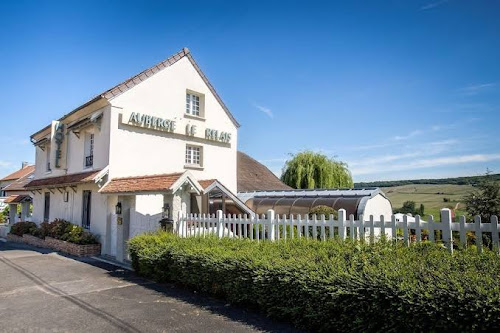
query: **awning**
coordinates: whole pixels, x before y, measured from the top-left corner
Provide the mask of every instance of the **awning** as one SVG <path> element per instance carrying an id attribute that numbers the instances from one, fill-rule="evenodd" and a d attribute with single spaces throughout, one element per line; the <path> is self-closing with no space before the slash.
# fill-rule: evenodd
<path id="1" fill-rule="evenodd" d="M 31 202 L 32 200 L 30 196 L 28 195 L 11 195 L 3 202 L 6 204 L 17 204 L 25 202 Z"/>
<path id="2" fill-rule="evenodd" d="M 24 187 L 28 190 L 40 189 L 45 188 L 51 188 L 69 186 L 85 183 L 92 183 L 101 170 L 95 170 L 93 171 L 72 174 L 61 176 L 45 178 L 37 179 L 31 181 Z"/>

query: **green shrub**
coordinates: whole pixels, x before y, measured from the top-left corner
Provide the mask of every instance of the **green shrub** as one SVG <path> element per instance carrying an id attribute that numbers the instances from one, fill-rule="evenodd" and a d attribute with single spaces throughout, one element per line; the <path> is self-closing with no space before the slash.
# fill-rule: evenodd
<path id="1" fill-rule="evenodd" d="M 54 238 L 62 240 L 81 245 L 92 244 L 98 244 L 99 242 L 97 236 L 86 231 L 82 227 L 74 225 L 67 221 L 60 219 L 56 219 L 52 223 L 46 222 L 41 223 L 39 227 L 33 222 L 20 222 L 13 225 L 10 232 L 19 236 L 21 236 L 28 233 L 39 238 L 43 239 L 48 236 Z"/>
<path id="2" fill-rule="evenodd" d="M 302 239 L 277 242 L 192 237 L 183 239 L 169 233 L 159 232 L 135 237 L 128 243 L 133 267 L 139 274 L 160 281 L 173 281 L 204 292 L 223 297 L 232 302 L 258 308 L 269 316 L 289 321 L 299 327 L 311 331 L 333 332 L 406 331 L 412 332 L 433 331 L 464 331 L 493 330 L 500 328 L 500 257 L 489 250 L 480 255 L 473 251 L 457 251 L 452 255 L 438 245 L 427 243 L 417 244 L 408 248 L 382 241 L 372 245 L 356 242 L 334 240 L 323 242 Z"/>
<path id="3" fill-rule="evenodd" d="M 323 214 L 327 220 L 332 213 L 334 215 L 334 219 L 338 219 L 338 212 L 334 208 L 324 205 L 314 206 L 310 211 L 309 214 L 311 218 L 315 215 L 319 218 L 320 218 Z"/>
<path id="4" fill-rule="evenodd" d="M 31 222 L 20 222 L 16 223 L 11 226 L 10 233 L 18 236 L 22 236 L 24 234 L 30 234 L 30 230 L 34 228 L 36 229 L 37 227 L 35 223 Z"/>
<path id="5" fill-rule="evenodd" d="M 98 242 L 97 236 L 85 231 L 82 227 L 74 225 L 72 225 L 68 232 L 62 235 L 60 238 L 62 240 L 77 244 L 83 245 L 88 244 L 97 244 Z"/>
<path id="6" fill-rule="evenodd" d="M 65 220 L 59 219 L 57 219 L 47 225 L 47 236 L 54 238 L 59 239 L 65 234 L 70 232 L 72 228 L 73 224 Z"/>

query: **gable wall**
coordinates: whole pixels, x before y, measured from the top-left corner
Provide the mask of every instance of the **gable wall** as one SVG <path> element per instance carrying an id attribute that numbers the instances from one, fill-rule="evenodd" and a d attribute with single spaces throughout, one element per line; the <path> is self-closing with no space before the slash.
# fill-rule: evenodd
<path id="1" fill-rule="evenodd" d="M 197 179 L 208 179 L 217 178 L 232 191 L 236 191 L 237 128 L 212 94 L 187 57 L 180 60 L 110 101 L 112 105 L 110 155 L 110 178 L 179 172 L 185 171 L 185 151 L 186 143 L 197 145 L 203 147 L 203 169 L 189 169 Z M 158 117 L 175 121 L 176 127 L 173 133 L 129 125 L 128 121 L 132 112 Z M 205 98 L 205 120 L 193 119 L 185 116 L 187 89 L 203 94 Z M 232 133 L 230 143 L 222 143 L 205 139 L 205 128 Z M 197 126 L 197 132 L 193 138 L 185 134 L 187 124 Z"/>

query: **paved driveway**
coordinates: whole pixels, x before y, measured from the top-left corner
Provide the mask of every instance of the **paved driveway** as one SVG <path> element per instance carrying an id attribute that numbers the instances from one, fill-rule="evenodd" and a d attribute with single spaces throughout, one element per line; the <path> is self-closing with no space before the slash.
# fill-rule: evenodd
<path id="1" fill-rule="evenodd" d="M 258 314 L 230 306 L 223 302 L 170 285 L 161 285 L 135 276 L 132 272 L 91 259 L 78 260 L 52 252 L 33 248 L 23 245 L 0 242 L 0 332 L 195 332 L 255 332 L 260 331 L 277 332 L 292 331 L 290 326 L 272 321 Z"/>

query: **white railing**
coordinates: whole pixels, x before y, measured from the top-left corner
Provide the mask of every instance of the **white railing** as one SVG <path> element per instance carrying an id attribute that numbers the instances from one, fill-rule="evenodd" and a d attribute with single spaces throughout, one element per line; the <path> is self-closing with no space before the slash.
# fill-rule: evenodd
<path id="1" fill-rule="evenodd" d="M 382 235 L 407 245 L 413 242 L 427 241 L 444 243 L 449 250 L 453 252 L 453 244 L 467 247 L 467 232 L 473 232 L 475 237 L 475 244 L 479 252 L 483 250 L 482 237 L 485 232 L 491 234 L 492 247 L 499 252 L 499 235 L 500 229 L 497 216 L 492 216 L 489 223 L 483 223 L 478 215 L 472 223 L 467 223 L 465 216 L 459 217 L 459 222 L 453 222 L 450 209 L 441 209 L 441 222 L 434 220 L 433 216 L 429 216 L 426 221 L 417 216 L 414 221 L 408 221 L 408 216 L 404 216 L 402 221 L 397 221 L 393 214 L 387 221 L 382 215 L 376 221 L 373 215 L 366 219 L 361 215 L 356 221 L 353 215 L 347 217 L 345 209 L 339 209 L 338 218 L 334 219 L 333 215 L 327 217 L 292 216 L 288 217 L 276 215 L 273 210 L 269 210 L 266 215 L 251 217 L 246 216 L 224 215 L 222 211 L 218 211 L 216 215 L 199 215 L 191 214 L 186 216 L 181 214 L 175 227 L 175 232 L 182 237 L 199 236 L 214 234 L 219 237 L 246 238 L 253 240 L 269 240 L 274 241 L 305 237 L 324 241 L 334 237 L 367 240 L 373 242 Z"/>

